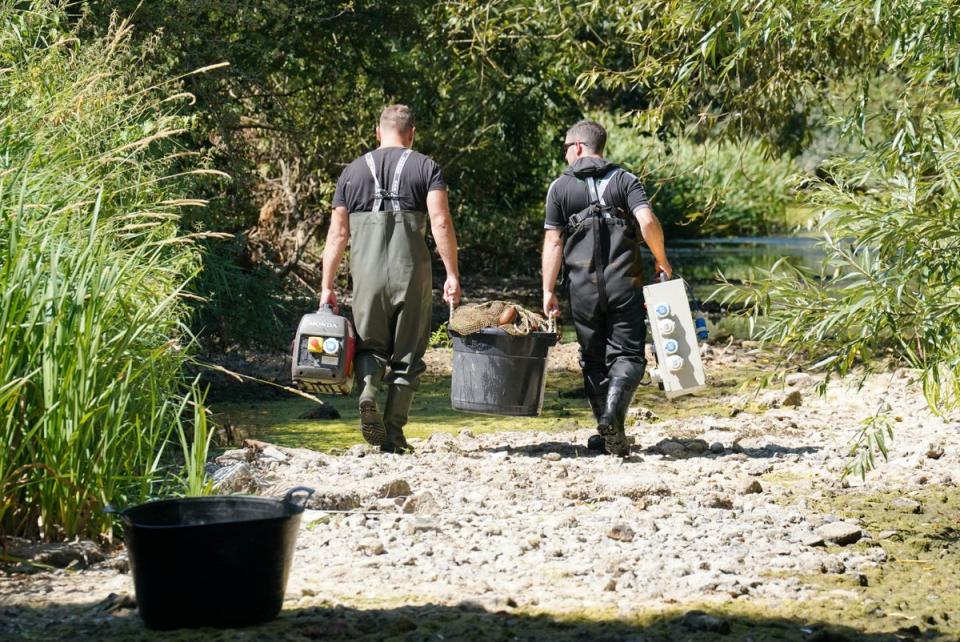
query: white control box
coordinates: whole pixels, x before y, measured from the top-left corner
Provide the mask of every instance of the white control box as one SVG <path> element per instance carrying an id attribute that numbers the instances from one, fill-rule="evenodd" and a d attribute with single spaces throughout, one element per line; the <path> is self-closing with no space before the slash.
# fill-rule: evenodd
<path id="1" fill-rule="evenodd" d="M 650 373 L 654 381 L 661 381 L 668 400 L 706 388 L 705 376 L 693 320 L 686 293 L 686 286 L 682 279 L 676 279 L 645 286 L 643 292 L 659 367 Z"/>

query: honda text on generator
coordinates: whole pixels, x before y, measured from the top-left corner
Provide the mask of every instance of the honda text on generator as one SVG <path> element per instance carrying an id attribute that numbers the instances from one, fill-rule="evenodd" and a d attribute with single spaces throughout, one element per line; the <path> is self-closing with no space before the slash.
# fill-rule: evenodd
<path id="1" fill-rule="evenodd" d="M 356 348 L 355 328 L 349 319 L 334 313 L 332 306 L 324 303 L 317 312 L 304 315 L 300 322 L 293 345 L 292 364 L 292 379 L 298 387 L 308 392 L 326 394 L 349 394 L 353 387 L 354 379 L 354 359 Z"/>

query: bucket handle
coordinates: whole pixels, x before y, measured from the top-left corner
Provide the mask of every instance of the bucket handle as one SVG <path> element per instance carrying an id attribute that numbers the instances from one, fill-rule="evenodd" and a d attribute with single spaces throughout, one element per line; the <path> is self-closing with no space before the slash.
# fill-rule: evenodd
<path id="1" fill-rule="evenodd" d="M 315 492 L 315 490 L 311 488 L 303 486 L 300 486 L 289 489 L 284 496 L 282 501 L 285 503 L 289 503 L 305 509 L 306 503 Z"/>

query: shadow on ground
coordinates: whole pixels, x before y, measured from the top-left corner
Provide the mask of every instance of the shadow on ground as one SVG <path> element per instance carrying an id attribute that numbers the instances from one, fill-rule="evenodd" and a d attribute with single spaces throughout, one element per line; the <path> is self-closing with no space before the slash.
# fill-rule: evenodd
<path id="1" fill-rule="evenodd" d="M 684 446 L 684 442 L 701 440 L 678 440 L 666 439 L 650 446 L 636 445 L 631 446 L 631 455 L 637 462 L 642 461 L 641 457 L 645 455 L 666 455 L 675 459 L 684 459 L 700 457 L 717 458 L 740 454 L 752 459 L 775 458 L 793 454 L 799 455 L 816 453 L 820 448 L 811 446 L 787 447 L 776 444 L 768 444 L 761 448 L 740 448 L 736 452 L 730 451 L 712 452 L 708 450 L 695 450 Z M 481 449 L 492 453 L 505 452 L 513 456 L 524 456 L 539 458 L 549 453 L 556 453 L 562 458 L 576 458 L 602 456 L 601 453 L 587 449 L 586 445 L 559 441 L 548 441 L 517 447 L 508 444 Z M 632 435 L 641 440 L 643 435 Z M 671 448 L 666 444 L 672 445 L 676 448 Z"/>
<path id="2" fill-rule="evenodd" d="M 415 642 L 440 641 L 481 641 L 534 640 L 599 642 L 634 641 L 656 642 L 730 640 L 760 642 L 770 640 L 806 642 L 891 642 L 901 640 L 947 640 L 948 636 L 935 627 L 914 626 L 878 632 L 868 632 L 851 628 L 790 619 L 758 616 L 727 616 L 717 613 L 678 610 L 633 618 L 604 620 L 564 618 L 547 615 L 531 615 L 503 610 L 493 612 L 467 602 L 453 607 L 430 605 L 363 610 L 341 606 L 324 606 L 284 610 L 279 618 L 269 623 L 243 629 L 151 631 L 144 628 L 134 609 L 123 609 L 108 614 L 101 605 L 87 604 L 38 608 L 6 607 L 0 622 L 0 639 L 35 640 L 232 640 L 237 639 L 358 641 L 390 640 Z"/>

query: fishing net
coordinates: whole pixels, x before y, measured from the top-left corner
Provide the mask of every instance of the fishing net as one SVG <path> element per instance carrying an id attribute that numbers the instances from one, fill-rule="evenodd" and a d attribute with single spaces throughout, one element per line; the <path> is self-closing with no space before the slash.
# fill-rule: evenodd
<path id="1" fill-rule="evenodd" d="M 482 303 L 470 304 L 464 304 L 453 311 L 448 325 L 449 329 L 461 335 L 469 335 L 486 328 L 499 328 L 511 335 L 526 335 L 531 332 L 544 331 L 550 331 L 551 326 L 545 317 L 520 306 L 503 301 L 495 300 Z M 511 322 L 500 324 L 501 319 L 508 308 L 513 308 L 515 313 Z"/>

